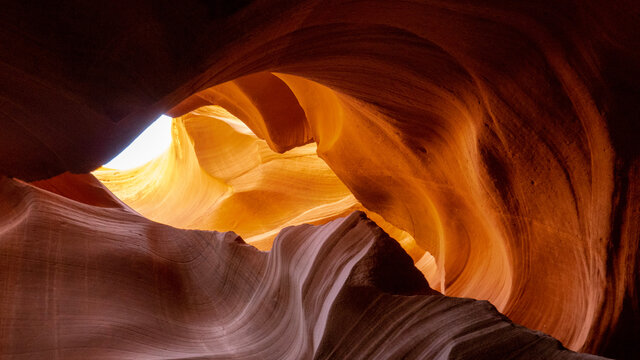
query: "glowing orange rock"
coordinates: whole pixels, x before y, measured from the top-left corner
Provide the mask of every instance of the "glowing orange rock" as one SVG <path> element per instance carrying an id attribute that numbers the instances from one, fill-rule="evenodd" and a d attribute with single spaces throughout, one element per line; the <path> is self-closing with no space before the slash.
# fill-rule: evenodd
<path id="1" fill-rule="evenodd" d="M 398 128 L 400 123 L 377 107 L 314 82 L 290 75 L 277 74 L 291 89 L 305 113 L 307 125 L 292 126 L 293 130 L 306 127 L 317 145 L 317 152 L 366 208 L 382 215 L 385 220 L 409 234 L 403 244 L 426 274 L 433 286 L 448 295 L 488 299 L 500 309 L 524 324 L 554 334 L 573 348 L 580 348 L 594 323 L 595 313 L 589 311 L 597 302 L 605 284 L 598 279 L 588 280 L 595 270 L 605 264 L 597 261 L 589 269 L 574 265 L 589 258 L 590 242 L 575 243 L 570 231 L 570 224 L 577 224 L 576 213 L 567 208 L 559 214 L 537 212 L 533 218 L 529 215 L 516 215 L 518 211 L 532 212 L 528 206 L 522 209 L 507 204 L 515 190 L 521 198 L 530 198 L 530 205 L 547 199 L 534 191 L 541 185 L 535 183 L 545 172 L 521 174 L 508 173 L 494 146 L 479 129 L 478 117 L 462 113 L 455 124 L 446 118 L 434 119 L 414 133 Z M 558 292 L 554 297 L 554 311 L 532 312 L 525 309 L 544 307 L 548 299 L 538 294 Z M 546 258 L 548 249 L 565 253 L 567 257 L 550 262 Z M 558 193 L 567 193 L 563 181 L 544 188 L 546 192 L 559 187 Z M 524 253 L 518 247 L 526 235 L 530 249 Z M 214 132 L 194 129 L 194 138 Z M 548 172 L 562 172 L 562 166 L 549 166 Z M 555 281 L 542 280 L 537 274 L 548 274 Z M 236 161 L 247 162 L 250 157 L 240 157 L 241 151 L 235 151 L 239 156 Z M 537 160 L 554 158 L 551 154 L 540 154 Z M 253 124 L 265 118 L 253 114 Z M 557 281 L 562 282 L 564 291 L 558 291 Z M 217 92 L 216 86 L 203 94 Z M 276 184 L 269 184 L 270 189 L 278 188 Z M 441 111 L 449 110 L 443 103 Z M 205 98 L 200 93 L 193 98 Z M 578 283 L 571 279 L 585 279 Z M 247 83 L 253 76 L 242 80 Z M 224 83 L 223 90 L 231 86 Z"/>
<path id="2" fill-rule="evenodd" d="M 97 170 L 93 173 L 125 203 L 149 219 L 182 228 L 224 231 L 233 231 L 241 235 L 247 242 L 264 250 L 269 250 L 274 237 L 283 227 L 305 223 L 320 224 L 363 208 L 323 161 L 316 156 L 316 144 L 305 145 L 281 154 L 275 153 L 242 122 L 219 106 L 202 107 L 174 120 L 172 145 L 162 156 L 139 168 L 125 171 L 106 169 Z M 370 213 L 373 218 L 408 249 L 415 249 L 413 237 L 385 222 L 378 214 Z M 432 277 L 434 263 L 429 261 L 430 255 L 413 250 L 415 258 L 425 257 L 426 262 L 422 267 L 424 273 Z"/>
<path id="3" fill-rule="evenodd" d="M 640 147 L 637 142 L 640 89 L 638 20 L 640 9 L 638 1 L 502 1 L 476 2 L 359 0 L 355 1 L 220 1 L 210 4 L 189 0 L 182 2 L 133 2 L 126 6 L 81 2 L 46 5 L 33 2 L 4 2 L 0 16 L 0 76 L 1 128 L 0 139 L 0 174 L 32 182 L 68 172 L 86 174 L 113 157 L 151 121 L 200 91 L 211 92 L 206 104 L 221 103 L 225 94 L 234 94 L 227 106 L 278 152 L 314 140 L 322 157 L 359 202 L 416 239 L 410 255 L 422 265 L 433 261 L 419 256 L 425 249 L 433 252 L 438 267 L 433 286 L 445 293 L 489 299 L 516 322 L 557 336 L 569 348 L 634 360 L 640 357 L 640 200 Z M 202 176 L 192 181 L 207 199 L 226 185 Z M 29 316 L 51 319 L 52 303 L 23 309 Z M 7 285 L 19 282 L 24 267 L 7 269 Z M 62 218 L 42 223 L 53 234 L 67 226 Z M 20 334 L 21 321 L 7 320 L 9 334 Z M 55 254 L 56 236 L 38 244 Z M 49 189 L 73 195 L 74 191 L 58 184 Z M 94 181 L 66 178 L 62 183 L 78 181 L 80 188 Z M 52 269 L 38 273 L 52 282 Z M 76 193 L 79 201 L 101 201 Z M 15 243 L 31 239 L 25 231 Z M 42 249 L 24 249 L 17 257 Z M 52 319 L 44 334 L 57 327 Z M 31 333 L 34 344 L 42 334 Z M 11 222 L 5 213 L 0 222 Z M 278 116 L 290 110 L 291 117 Z"/>

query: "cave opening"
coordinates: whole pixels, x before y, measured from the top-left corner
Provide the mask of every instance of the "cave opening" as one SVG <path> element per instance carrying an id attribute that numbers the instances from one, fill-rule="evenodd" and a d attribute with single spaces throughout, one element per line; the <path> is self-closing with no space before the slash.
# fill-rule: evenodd
<path id="1" fill-rule="evenodd" d="M 143 165 L 156 158 L 168 149 L 171 143 L 171 127 L 172 119 L 166 115 L 161 115 L 150 125 L 132 142 L 121 152 L 110 161 L 103 165 L 102 167 L 117 170 L 129 170 Z"/>

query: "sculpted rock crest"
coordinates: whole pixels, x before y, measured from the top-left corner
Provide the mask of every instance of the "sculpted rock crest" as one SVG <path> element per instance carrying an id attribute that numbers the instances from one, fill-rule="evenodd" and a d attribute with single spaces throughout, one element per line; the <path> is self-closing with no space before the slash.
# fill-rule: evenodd
<path id="1" fill-rule="evenodd" d="M 19 359 L 174 359 L 183 358 L 302 359 L 402 359 L 489 359 L 508 355 L 513 359 L 597 359 L 593 356 L 573 353 L 548 336 L 513 324 L 486 301 L 445 297 L 432 290 L 402 248 L 360 211 L 322 226 L 303 225 L 282 230 L 270 252 L 260 252 L 233 233 L 181 230 L 152 222 L 124 208 L 88 205 L 3 177 L 0 181 L 1 249 L 0 281 L 3 291 L 0 295 L 0 343 L 4 358 Z"/>

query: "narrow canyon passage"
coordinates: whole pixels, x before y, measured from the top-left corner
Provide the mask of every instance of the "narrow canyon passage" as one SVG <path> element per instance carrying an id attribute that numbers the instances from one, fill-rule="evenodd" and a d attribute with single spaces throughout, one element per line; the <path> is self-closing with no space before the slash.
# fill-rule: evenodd
<path id="1" fill-rule="evenodd" d="M 0 359 L 56 358 L 147 359 L 200 358 L 310 359 L 465 358 L 611 358 L 634 359 L 640 356 L 640 140 L 640 8 L 634 1 L 562 1 L 462 3 L 441 1 L 219 1 L 208 4 L 191 0 L 178 4 L 152 3 L 102 5 L 73 3 L 45 6 L 7 3 L 1 15 L 0 42 L 7 51 L 0 54 L 2 139 L 0 143 Z M 160 156 L 136 168 L 122 170 L 103 167 L 161 114 L 171 117 L 171 143 Z"/>

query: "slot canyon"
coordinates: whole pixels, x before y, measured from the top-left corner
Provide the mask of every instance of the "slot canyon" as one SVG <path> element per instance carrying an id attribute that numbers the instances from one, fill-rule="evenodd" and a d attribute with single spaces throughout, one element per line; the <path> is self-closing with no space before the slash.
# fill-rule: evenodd
<path id="1" fill-rule="evenodd" d="M 628 0 L 447 1 L 443 0 L 258 0 L 98 2 L 73 0 L 58 2 L 2 2 L 0 41 L 0 359 L 640 359 L 640 2 Z M 163 113 L 171 118 L 171 142 L 159 156 L 129 170 L 105 166 Z"/>

